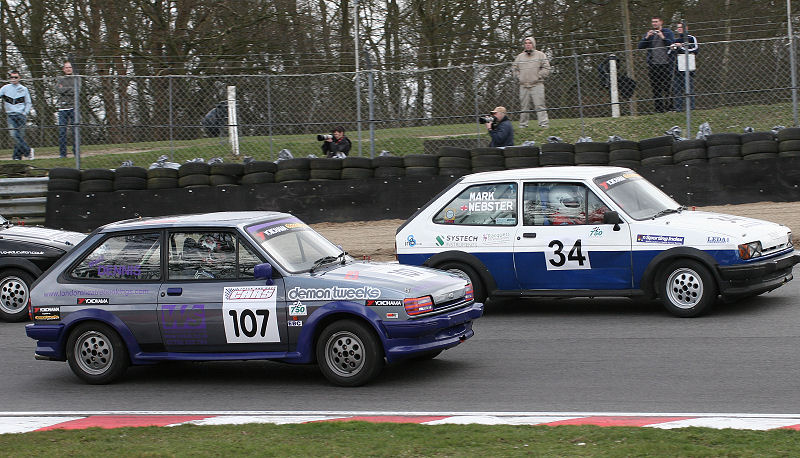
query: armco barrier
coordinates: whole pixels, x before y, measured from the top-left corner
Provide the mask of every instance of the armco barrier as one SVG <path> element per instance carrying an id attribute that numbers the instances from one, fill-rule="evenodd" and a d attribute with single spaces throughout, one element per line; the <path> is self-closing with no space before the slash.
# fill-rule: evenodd
<path id="1" fill-rule="evenodd" d="M 47 183 L 49 178 L 43 177 L 31 177 L 27 178 L 6 178 L 0 179 L 0 215 L 14 222 L 23 222 L 27 224 L 41 224 L 45 222 Z"/>
<path id="2" fill-rule="evenodd" d="M 270 210 L 290 212 L 309 223 L 324 222 L 366 221 L 383 219 L 406 218 L 456 179 L 448 176 L 405 177 L 310 182 L 269 183 L 249 185 L 106 192 L 81 192 L 49 191 L 47 201 L 46 226 L 82 231 L 88 231 L 108 222 L 129 218 L 217 211 L 246 210 Z M 680 203 L 689 206 L 732 204 L 765 201 L 800 201 L 800 158 L 777 158 L 768 160 L 739 161 L 721 164 L 672 165 L 655 167 L 635 167 L 637 171 Z"/>

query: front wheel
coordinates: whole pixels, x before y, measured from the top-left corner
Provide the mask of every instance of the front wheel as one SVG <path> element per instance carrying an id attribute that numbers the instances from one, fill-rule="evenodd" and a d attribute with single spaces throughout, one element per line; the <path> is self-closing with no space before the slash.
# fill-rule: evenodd
<path id="1" fill-rule="evenodd" d="M 120 336 L 111 328 L 103 323 L 95 322 L 88 322 L 79 325 L 71 332 L 67 344 L 67 360 L 72 371 L 80 378 L 90 384 L 105 384 L 110 383 L 121 377 L 129 364 L 127 350 Z"/>
<path id="2" fill-rule="evenodd" d="M 486 299 L 487 295 L 481 279 L 475 270 L 471 266 L 458 262 L 446 262 L 435 267 L 460 277 L 468 281 L 472 284 L 474 298 L 475 302 L 483 303 Z"/>
<path id="3" fill-rule="evenodd" d="M 321 334 L 317 342 L 316 351 L 318 366 L 325 377 L 331 382 L 340 386 L 352 387 L 363 385 L 378 375 L 384 364 L 384 358 L 382 346 L 380 341 L 371 328 L 360 322 L 349 320 L 341 320 L 328 325 Z"/>
<path id="4" fill-rule="evenodd" d="M 679 317 L 697 317 L 710 309 L 717 295 L 715 282 L 711 274 L 706 267 L 699 262 L 687 259 L 672 262 L 663 269 L 659 281 L 659 294 L 663 304 L 670 313 Z"/>
<path id="5" fill-rule="evenodd" d="M 27 306 L 29 301 L 30 287 L 34 280 L 32 276 L 26 272 L 18 269 L 7 269 L 0 272 L 0 319 L 11 322 L 23 321 L 27 318 L 28 314 Z"/>

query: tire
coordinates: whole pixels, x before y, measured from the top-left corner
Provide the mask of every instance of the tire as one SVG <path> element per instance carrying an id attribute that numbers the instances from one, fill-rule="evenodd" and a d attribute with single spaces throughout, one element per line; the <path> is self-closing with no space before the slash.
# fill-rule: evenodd
<path id="1" fill-rule="evenodd" d="M 782 129 L 777 132 L 777 140 L 782 142 L 785 141 L 796 140 L 800 140 L 800 128 L 795 127 L 793 128 L 788 128 Z M 800 148 L 797 149 L 800 150 Z"/>
<path id="2" fill-rule="evenodd" d="M 637 149 L 619 149 L 615 150 L 611 150 L 609 154 L 609 162 L 624 161 L 637 161 L 637 162 L 641 160 L 641 152 Z"/>
<path id="3" fill-rule="evenodd" d="M 404 165 L 406 168 L 413 167 L 438 167 L 438 156 L 429 155 L 415 154 L 413 155 L 408 155 L 404 157 Z"/>
<path id="4" fill-rule="evenodd" d="M 81 181 L 96 180 L 107 180 L 112 181 L 115 176 L 114 172 L 108 169 L 97 168 L 93 169 L 89 169 L 81 171 Z"/>
<path id="5" fill-rule="evenodd" d="M 458 262 L 444 262 L 444 263 L 437 265 L 436 268 L 450 273 L 469 281 L 473 287 L 473 293 L 475 302 L 483 303 L 487 298 L 487 294 L 482 279 L 472 267 L 466 264 Z"/>
<path id="6" fill-rule="evenodd" d="M 702 159 L 703 160 L 707 159 L 707 151 L 703 148 L 690 148 L 692 149 L 687 149 L 676 152 L 673 156 L 673 162 L 678 163 L 687 161 L 692 160 Z"/>
<path id="7" fill-rule="evenodd" d="M 650 138 L 639 141 L 639 149 L 643 151 L 647 149 L 651 149 L 668 146 L 671 148 L 674 138 L 671 136 L 662 136 L 660 137 Z"/>
<path id="8" fill-rule="evenodd" d="M 54 168 L 49 170 L 48 176 L 52 179 L 62 179 L 81 180 L 81 171 L 77 169 L 69 168 L 60 167 Z"/>
<path id="9" fill-rule="evenodd" d="M 640 150 L 639 142 L 627 140 L 622 140 L 610 143 L 609 144 L 609 151 L 611 152 L 619 150 Z"/>
<path id="10" fill-rule="evenodd" d="M 481 167 L 505 167 L 505 158 L 501 155 L 482 155 L 480 156 L 476 156 L 471 159 L 471 164 L 472 168 Z"/>
<path id="11" fill-rule="evenodd" d="M 437 156 L 442 157 L 454 157 L 470 159 L 471 155 L 469 149 L 447 146 L 441 146 L 437 152 Z"/>
<path id="12" fill-rule="evenodd" d="M 469 175 L 472 171 L 471 169 L 459 168 L 439 168 L 438 173 L 439 176 L 462 177 L 461 176 Z"/>
<path id="13" fill-rule="evenodd" d="M 684 161 L 678 162 L 675 163 L 675 165 L 683 166 L 687 166 L 704 164 L 708 163 L 707 159 L 697 158 L 693 159 L 689 159 Z"/>
<path id="14" fill-rule="evenodd" d="M 79 185 L 79 190 L 82 192 L 110 192 L 114 190 L 113 180 L 99 179 L 93 179 L 91 180 L 81 181 Z"/>
<path id="15" fill-rule="evenodd" d="M 423 167 L 405 167 L 405 176 L 436 176 L 438 173 L 438 167 Z"/>
<path id="16" fill-rule="evenodd" d="M 609 150 L 608 143 L 594 142 L 579 142 L 574 145 L 574 153 L 583 153 L 602 152 L 607 153 Z"/>
<path id="17" fill-rule="evenodd" d="M 477 173 L 484 172 L 488 172 L 501 171 L 506 170 L 505 167 L 495 166 L 488 166 L 486 167 L 474 167 L 472 168 L 472 172 Z"/>
<path id="18" fill-rule="evenodd" d="M 715 281 L 707 268 L 699 262 L 688 259 L 679 259 L 668 264 L 661 271 L 658 282 L 659 297 L 667 311 L 677 317 L 696 317 L 708 311 L 716 299 L 717 294 Z"/>
<path id="19" fill-rule="evenodd" d="M 232 185 L 238 185 L 239 179 L 235 176 L 215 174 L 211 174 L 213 175 L 209 175 L 209 183 L 211 186 Z"/>
<path id="20" fill-rule="evenodd" d="M 725 157 L 736 157 L 741 158 L 741 145 L 735 144 L 737 145 L 719 145 L 709 146 L 707 150 L 707 156 L 710 160 L 712 158 Z"/>
<path id="21" fill-rule="evenodd" d="M 540 165 L 538 156 L 532 156 L 530 157 L 506 157 L 504 166 L 508 169 L 533 168 Z"/>
<path id="22" fill-rule="evenodd" d="M 184 187 L 200 185 L 210 185 L 210 180 L 209 175 L 203 174 L 193 174 L 189 175 L 183 176 L 178 179 L 178 187 Z"/>
<path id="23" fill-rule="evenodd" d="M 266 183 L 275 183 L 275 178 L 274 173 L 270 172 L 256 172 L 244 175 L 241 180 L 241 185 L 246 185 Z"/>
<path id="24" fill-rule="evenodd" d="M 439 158 L 438 163 L 439 168 L 466 168 L 468 169 L 472 167 L 472 163 L 471 159 L 467 158 L 451 157 L 444 156 Z"/>
<path id="25" fill-rule="evenodd" d="M 237 163 L 216 163 L 211 165 L 209 171 L 210 175 L 221 175 L 233 177 L 241 177 L 244 173 L 244 165 Z"/>
<path id="26" fill-rule="evenodd" d="M 722 156 L 724 157 L 717 157 L 709 158 L 708 161 L 709 164 L 724 164 L 738 162 L 743 160 L 744 159 L 740 156 L 736 157 L 726 157 Z"/>
<path id="27" fill-rule="evenodd" d="M 177 179 L 179 176 L 179 171 L 176 169 L 159 167 L 147 170 L 147 179 L 160 178 L 171 178 Z"/>
<path id="28" fill-rule="evenodd" d="M 649 167 L 653 166 L 670 165 L 674 164 L 672 156 L 657 156 L 653 157 L 644 158 L 640 161 L 642 166 L 646 166 Z"/>
<path id="29" fill-rule="evenodd" d="M 342 160 L 342 168 L 355 168 L 372 169 L 373 167 L 372 159 L 364 157 L 347 157 Z"/>
<path id="30" fill-rule="evenodd" d="M 307 170 L 290 169 L 278 170 L 275 174 L 275 182 L 298 181 L 307 181 L 310 177 L 310 171 L 306 169 Z"/>
<path id="31" fill-rule="evenodd" d="M 568 152 L 545 152 L 544 149 L 539 158 L 539 162 L 540 166 L 551 166 L 574 165 L 574 153 Z"/>
<path id="32" fill-rule="evenodd" d="M 778 157 L 785 158 L 791 158 L 800 157 L 800 150 L 796 150 L 798 151 L 785 151 L 778 153 Z"/>
<path id="33" fill-rule="evenodd" d="M 341 180 L 356 179 L 364 179 L 373 177 L 373 170 L 366 168 L 358 168 L 355 167 L 351 168 L 343 168 L 341 171 Z"/>
<path id="34" fill-rule="evenodd" d="M 705 140 L 701 139 L 694 139 L 692 140 L 686 140 L 680 141 L 673 143 L 672 148 L 673 152 L 677 153 L 678 152 L 691 149 L 705 149 L 706 145 Z"/>
<path id="35" fill-rule="evenodd" d="M 742 156 L 745 156 L 760 153 L 778 153 L 778 143 L 773 140 L 757 140 L 749 142 L 742 144 Z"/>
<path id="36" fill-rule="evenodd" d="M 131 177 L 135 178 L 146 179 L 148 175 L 147 169 L 140 167 L 127 166 L 125 167 L 119 167 L 114 171 L 115 175 L 115 180 L 125 177 Z"/>
<path id="37" fill-rule="evenodd" d="M 778 143 L 779 152 L 792 151 L 800 151 L 800 140 L 785 140 Z"/>
<path id="38" fill-rule="evenodd" d="M 173 189 L 178 187 L 178 178 L 173 178 L 156 177 L 152 178 L 147 178 L 147 189 Z"/>
<path id="39" fill-rule="evenodd" d="M 191 175 L 206 175 L 210 174 L 210 167 L 207 163 L 201 162 L 188 162 L 181 165 L 178 170 L 178 177 L 180 178 Z"/>
<path id="40" fill-rule="evenodd" d="M 384 365 L 384 353 L 380 340 L 371 328 L 359 321 L 345 319 L 333 322 L 324 328 L 316 343 L 316 355 L 319 368 L 325 377 L 332 383 L 339 386 L 350 387 L 360 386 L 375 378 L 380 372 Z"/>
<path id="41" fill-rule="evenodd" d="M 404 162 L 403 157 L 395 156 L 378 156 L 372 159 L 372 163 L 375 168 L 382 167 L 404 167 Z"/>
<path id="42" fill-rule="evenodd" d="M 124 373 L 129 363 L 128 354 L 126 347 L 117 332 L 107 325 L 96 321 L 80 323 L 70 332 L 66 349 L 68 363 L 72 371 L 81 379 L 90 384 L 107 384 L 119 379 Z"/>
<path id="43" fill-rule="evenodd" d="M 340 180 L 342 177 L 342 169 L 337 170 L 311 169 L 310 172 L 310 179 Z"/>
<path id="44" fill-rule="evenodd" d="M 766 152 L 762 153 L 758 153 L 746 155 L 742 157 L 744 160 L 748 160 L 753 161 L 758 160 L 773 159 L 779 157 L 779 153 L 773 153 Z"/>
<path id="45" fill-rule="evenodd" d="M 335 170 L 337 171 L 342 169 L 342 159 L 326 158 L 310 158 L 309 165 L 311 170 Z"/>
<path id="46" fill-rule="evenodd" d="M 639 167 L 641 166 L 641 162 L 637 160 L 620 160 L 616 161 L 610 161 L 609 164 L 611 166 L 627 168 L 634 168 Z"/>
<path id="47" fill-rule="evenodd" d="M 274 162 L 268 161 L 252 161 L 244 164 L 244 173 L 245 175 L 254 173 L 267 172 L 273 173 L 277 171 L 277 166 Z"/>
<path id="48" fill-rule="evenodd" d="M 18 269 L 5 269 L 0 272 L 0 319 L 9 322 L 17 322 L 26 320 L 28 317 L 28 303 L 30 295 L 30 286 L 35 279 L 32 275 L 25 271 Z"/>
<path id="49" fill-rule="evenodd" d="M 487 155 L 503 155 L 503 149 L 495 147 L 477 147 L 470 150 L 470 157 L 473 157 Z"/>
<path id="50" fill-rule="evenodd" d="M 714 134 L 707 136 L 705 140 L 707 147 L 727 145 L 741 145 L 741 134 L 731 133 L 720 133 L 718 134 Z"/>
<path id="51" fill-rule="evenodd" d="M 607 165 L 609 160 L 609 152 L 593 151 L 591 152 L 576 152 L 574 157 L 575 165 Z"/>
<path id="52" fill-rule="evenodd" d="M 775 135 L 770 131 L 768 132 L 763 131 L 759 132 L 755 132 L 745 133 L 741 135 L 741 142 L 743 145 L 749 143 L 760 141 L 766 142 L 767 141 L 775 141 Z"/>
<path id="53" fill-rule="evenodd" d="M 48 191 L 79 191 L 80 181 L 75 179 L 57 178 L 49 178 L 47 186 Z"/>
<path id="54" fill-rule="evenodd" d="M 522 157 L 526 158 L 531 157 L 538 157 L 540 153 L 540 148 L 537 146 L 515 146 L 511 147 L 506 147 L 503 151 L 503 155 L 506 159 L 511 158 L 517 158 Z"/>
<path id="55" fill-rule="evenodd" d="M 137 177 L 126 176 L 122 177 L 119 177 L 114 181 L 113 188 L 115 191 L 124 190 L 142 190 L 147 189 L 147 179 Z"/>
<path id="56" fill-rule="evenodd" d="M 574 147 L 572 144 L 564 143 L 546 143 L 541 145 L 540 150 L 542 154 L 547 153 L 574 153 Z"/>
<path id="57" fill-rule="evenodd" d="M 641 159 L 644 159 L 652 157 L 663 156 L 670 156 L 673 154 L 671 146 L 662 146 L 658 147 L 649 149 L 640 149 L 640 155 Z"/>
<path id="58" fill-rule="evenodd" d="M 277 162 L 277 171 L 290 170 L 290 169 L 299 170 L 308 170 L 310 167 L 310 158 L 293 158 L 291 159 L 287 159 Z"/>
<path id="59" fill-rule="evenodd" d="M 379 167 L 376 167 L 373 171 L 375 178 L 385 178 L 394 177 L 405 176 L 405 168 L 401 167 L 388 167 L 383 166 Z"/>

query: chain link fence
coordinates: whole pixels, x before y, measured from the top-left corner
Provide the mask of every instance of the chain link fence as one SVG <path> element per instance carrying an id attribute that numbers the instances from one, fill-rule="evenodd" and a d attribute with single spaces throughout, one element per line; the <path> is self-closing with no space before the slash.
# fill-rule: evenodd
<path id="1" fill-rule="evenodd" d="M 79 114 L 79 162 L 74 158 L 71 145 L 66 159 L 58 159 L 58 129 L 55 78 L 22 81 L 32 91 L 33 111 L 28 118 L 26 139 L 36 150 L 36 159 L 45 166 L 116 167 L 126 160 L 145 167 L 162 155 L 177 163 L 194 158 L 222 157 L 227 161 L 240 161 L 245 156 L 274 161 L 281 149 L 288 149 L 296 156 L 321 155 L 321 145 L 315 135 L 330 133 L 335 126 L 343 126 L 353 144 L 350 155 L 373 156 L 384 150 L 400 155 L 428 152 L 442 139 L 470 144 L 488 144 L 486 129 L 475 119 L 498 105 L 507 106 L 512 122 L 519 119 L 518 83 L 509 63 L 400 71 L 366 70 L 358 73 L 278 74 L 215 76 L 162 76 L 140 77 L 80 75 Z M 697 70 L 693 72 L 694 106 L 690 104 L 693 126 L 710 119 L 715 131 L 739 131 L 745 122 L 761 128 L 793 123 L 789 38 L 781 38 L 704 43 L 700 37 Z M 541 143 L 554 131 L 570 137 L 563 140 L 573 142 L 585 134 L 602 141 L 614 133 L 638 140 L 620 124 L 608 124 L 612 111 L 608 53 L 549 57 L 553 72 L 545 82 L 547 107 L 552 126 L 547 131 L 535 127 L 516 130 L 516 144 L 529 139 Z M 616 53 L 620 112 L 642 134 L 642 124 L 648 136 L 657 136 L 676 123 L 683 126 L 684 112 L 657 113 L 644 50 Z M 665 106 L 671 111 L 682 107 L 675 102 L 684 95 L 682 74 L 672 71 Z M 235 87 L 236 129 L 238 133 L 238 157 L 229 137 L 228 87 Z M 13 143 L 7 129 L 0 134 L 0 160 L 10 160 Z"/>

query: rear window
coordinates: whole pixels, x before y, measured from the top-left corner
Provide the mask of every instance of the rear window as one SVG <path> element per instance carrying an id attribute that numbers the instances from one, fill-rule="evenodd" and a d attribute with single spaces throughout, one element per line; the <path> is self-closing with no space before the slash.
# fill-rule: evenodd
<path id="1" fill-rule="evenodd" d="M 70 273 L 71 278 L 113 281 L 117 282 L 124 281 L 149 280 L 160 279 L 161 273 L 160 233 L 136 233 L 109 237 L 88 253 Z"/>
<path id="2" fill-rule="evenodd" d="M 493 226 L 515 226 L 517 222 L 517 183 L 500 183 L 498 184 L 486 184 L 470 186 L 463 191 L 440 210 L 432 221 L 437 224 L 462 225 Z"/>

